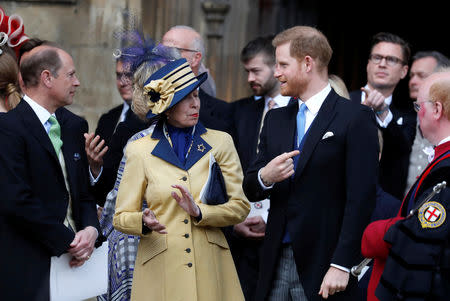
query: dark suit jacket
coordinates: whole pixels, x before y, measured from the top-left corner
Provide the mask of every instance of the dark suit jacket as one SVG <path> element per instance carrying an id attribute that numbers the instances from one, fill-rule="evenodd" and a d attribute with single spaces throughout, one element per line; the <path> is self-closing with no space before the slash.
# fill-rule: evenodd
<path id="1" fill-rule="evenodd" d="M 50 257 L 60 255 L 66 251 L 76 235 L 63 224 L 67 211 L 69 196 L 60 164 L 47 133 L 34 112 L 26 101 L 22 100 L 14 110 L 0 116 L 0 140 L 3 146 L 0 155 L 0 164 L 2 168 L 0 175 L 0 235 L 2 243 L 0 250 L 0 265 L 4 272 L 0 277 L 1 300 L 49 300 L 49 285 Z M 61 107 L 56 114 L 61 127 L 62 151 L 64 155 L 72 203 L 73 217 L 78 231 L 88 226 L 95 226 L 100 233 L 94 200 L 87 191 L 88 185 L 87 160 L 84 148 L 84 134 L 88 130 L 86 121 Z"/>
<path id="2" fill-rule="evenodd" d="M 411 109 L 401 108 L 397 103 L 400 96 L 394 92 L 390 109 L 393 115 L 393 119 L 386 128 L 379 127 L 382 133 L 383 139 L 383 143 L 382 156 L 380 162 L 379 181 L 382 188 L 387 192 L 399 199 L 403 199 L 404 193 L 406 186 L 409 164 L 409 160 L 416 133 L 416 113 Z M 350 93 L 351 101 L 361 103 L 361 91 L 354 91 Z M 403 124 L 398 124 L 399 118 L 403 118 Z"/>
<path id="3" fill-rule="evenodd" d="M 202 124 L 207 128 L 224 131 L 232 135 L 232 109 L 230 104 L 226 102 L 213 97 L 206 93 L 201 89 L 199 89 L 199 96 L 201 104 L 200 107 L 200 114 L 199 119 Z"/>
<path id="4" fill-rule="evenodd" d="M 234 141 L 241 163 L 244 174 L 251 162 L 255 159 L 259 133 L 262 116 L 265 107 L 265 103 L 263 98 L 255 101 L 255 99 L 252 95 L 251 97 L 245 98 L 232 103 L 233 119 L 233 132 L 232 134 Z"/>
<path id="5" fill-rule="evenodd" d="M 101 206 L 103 206 L 105 202 L 107 194 L 113 189 L 121 159 L 123 156 L 123 150 L 129 138 L 138 132 L 150 126 L 150 123 L 146 123 L 141 120 L 132 112 L 125 121 L 120 123 L 117 128 L 110 141 L 109 149 L 105 155 L 104 160 L 103 170 L 98 182 L 90 188 L 97 202 Z"/>
<path id="6" fill-rule="evenodd" d="M 101 138 L 105 140 L 106 145 L 109 145 L 112 137 L 114 133 L 122 111 L 124 105 L 122 104 L 120 105 L 115 107 L 100 117 L 95 133 L 95 134 L 100 136 Z"/>
<path id="7" fill-rule="evenodd" d="M 265 105 L 264 99 L 255 100 L 253 96 L 235 101 L 231 104 L 233 115 L 232 121 L 233 135 L 234 143 L 239 156 L 244 174 L 251 163 L 256 157 L 256 152 L 261 121 Z M 260 254 L 263 240 L 252 240 L 240 237 L 233 234 L 233 226 L 229 226 L 224 232 L 229 243 L 231 252 L 233 257 L 244 295 L 246 300 L 254 300 L 254 296 L 258 279 Z"/>
<path id="8" fill-rule="evenodd" d="M 326 98 L 308 131 L 296 168 L 295 176 L 274 185 L 273 189 L 263 190 L 258 181 L 257 172 L 276 156 L 293 150 L 298 105 L 291 105 L 268 112 L 262 131 L 257 158 L 245 175 L 243 186 L 246 194 L 250 201 L 257 201 L 270 196 L 271 202 L 261 264 L 256 300 L 265 300 L 273 282 L 283 238 L 286 227 L 290 234 L 296 264 L 302 285 L 309 301 L 322 300 L 318 294 L 322 280 L 332 263 L 349 268 L 358 263 L 360 259 L 360 243 L 363 231 L 369 220 L 375 204 L 375 193 L 378 164 L 378 141 L 373 113 L 367 107 L 352 103 L 338 95 L 332 90 Z M 345 291 L 330 297 L 330 300 L 351 300 L 357 295 L 356 282 L 352 276 L 348 287 Z M 322 140 L 326 132 L 333 132 L 333 136 Z"/>

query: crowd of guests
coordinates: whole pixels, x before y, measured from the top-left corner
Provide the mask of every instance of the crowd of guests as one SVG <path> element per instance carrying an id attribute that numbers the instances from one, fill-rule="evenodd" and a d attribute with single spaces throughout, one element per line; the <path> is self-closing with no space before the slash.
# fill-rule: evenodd
<path id="1" fill-rule="evenodd" d="M 450 61 L 438 51 L 419 51 L 411 57 L 410 45 L 399 36 L 384 31 L 373 36 L 367 63 L 367 84 L 356 91 L 348 91 L 342 78 L 327 71 L 333 52 L 325 35 L 313 26 L 295 26 L 273 36 L 262 36 L 248 42 L 242 49 L 240 59 L 253 95 L 228 102 L 215 98 L 214 81 L 201 61 L 206 53 L 201 35 L 191 27 L 180 25 L 168 29 L 159 45 L 137 30 L 120 35 L 122 48 L 115 51 L 116 87 L 124 102 L 101 116 L 95 132 L 89 133 L 86 121 L 63 107 L 71 104 L 79 83 L 71 55 L 53 42 L 27 37 L 19 15 L 8 16 L 0 7 L 0 111 L 0 138 L 2 142 L 0 184 L 0 233 L 3 243 L 0 261 L 6 272 L 0 278 L 0 290 L 4 300 L 50 300 L 50 257 L 70 253 L 72 268 L 82 266 L 105 239 L 108 244 L 108 291 L 97 300 L 445 300 L 450 292 L 450 228 L 446 213 L 450 208 L 448 187 L 434 188 L 450 178 Z M 398 84 L 409 76 L 409 96 L 399 94 Z M 374 261 L 357 269 L 362 273 L 352 275 L 352 269 L 366 256 Z"/>

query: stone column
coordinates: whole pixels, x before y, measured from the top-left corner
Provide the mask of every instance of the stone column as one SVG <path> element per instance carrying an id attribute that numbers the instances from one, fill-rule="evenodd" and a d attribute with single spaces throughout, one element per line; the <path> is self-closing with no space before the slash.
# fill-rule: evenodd
<path id="1" fill-rule="evenodd" d="M 221 61 L 222 55 L 223 43 L 224 27 L 223 25 L 227 14 L 230 8 L 230 4 L 226 1 L 216 1 L 211 0 L 202 2 L 202 7 L 205 14 L 205 18 L 207 27 L 206 37 L 207 37 L 206 45 L 207 47 L 207 52 L 206 65 L 209 69 L 213 77 L 217 79 L 217 70 L 220 70 L 222 59 Z"/>

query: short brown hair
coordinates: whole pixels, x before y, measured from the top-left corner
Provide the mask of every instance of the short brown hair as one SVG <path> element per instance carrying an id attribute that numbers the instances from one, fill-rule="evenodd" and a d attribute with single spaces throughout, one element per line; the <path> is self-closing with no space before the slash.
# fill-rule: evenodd
<path id="1" fill-rule="evenodd" d="M 320 71 L 327 67 L 331 59 L 332 53 L 333 52 L 329 43 L 324 34 L 315 28 L 307 26 L 295 26 L 284 31 L 275 36 L 272 44 L 276 47 L 291 41 L 290 52 L 291 56 L 301 60 L 307 55 L 318 61 L 318 67 Z"/>
<path id="2" fill-rule="evenodd" d="M 20 71 L 23 81 L 25 87 L 34 87 L 38 85 L 42 71 L 47 70 L 51 72 L 54 77 L 58 77 L 58 71 L 62 66 L 62 62 L 60 58 L 59 54 L 57 50 L 62 48 L 56 47 L 53 45 L 45 44 L 45 46 L 49 46 L 48 48 L 31 55 L 30 57 L 21 58 L 20 65 Z"/>

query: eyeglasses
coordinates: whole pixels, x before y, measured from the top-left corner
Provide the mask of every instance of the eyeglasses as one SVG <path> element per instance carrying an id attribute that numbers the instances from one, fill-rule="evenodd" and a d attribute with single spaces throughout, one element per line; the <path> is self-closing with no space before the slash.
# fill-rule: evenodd
<path id="1" fill-rule="evenodd" d="M 404 65 L 405 63 L 403 60 L 394 56 L 384 56 L 377 54 L 371 54 L 369 58 L 372 63 L 376 64 L 380 64 L 383 59 L 385 59 L 388 66 L 395 66 L 396 64 L 400 64 Z"/>
<path id="2" fill-rule="evenodd" d="M 419 112 L 421 108 L 421 105 L 419 104 L 427 102 L 434 103 L 434 101 L 430 100 L 426 100 L 428 101 L 424 101 L 420 102 L 416 101 L 413 102 L 414 110 L 417 112 Z"/>
<path id="3" fill-rule="evenodd" d="M 176 49 L 180 51 L 195 52 L 200 52 L 197 50 L 184 48 L 178 47 L 173 47 Z"/>
<path id="4" fill-rule="evenodd" d="M 127 80 L 131 80 L 133 76 L 133 73 L 129 72 L 116 72 L 116 80 L 123 80 L 121 81 Z"/>

